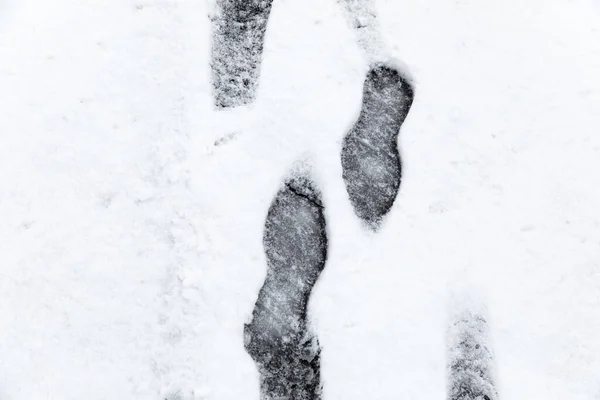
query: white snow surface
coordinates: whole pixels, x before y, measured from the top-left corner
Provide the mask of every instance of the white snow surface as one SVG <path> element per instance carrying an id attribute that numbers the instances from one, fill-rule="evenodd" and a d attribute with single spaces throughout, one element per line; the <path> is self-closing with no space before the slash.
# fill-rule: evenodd
<path id="1" fill-rule="evenodd" d="M 200 0 L 2 0 L 0 10 L 0 400 L 75 399 L 259 400 L 258 372 L 243 346 L 242 330 L 251 313 L 266 271 L 262 234 L 267 208 L 294 161 L 309 159 L 324 197 L 330 257 L 309 305 L 313 326 L 321 342 L 324 399 L 445 399 L 446 387 L 446 334 L 449 317 L 459 307 L 484 307 L 496 358 L 497 385 L 501 400 L 600 400 L 600 3 L 596 0 L 377 0 L 371 6 L 378 12 L 378 51 L 368 51 L 336 0 L 275 0 L 267 32 L 260 86 L 254 106 L 221 112 L 212 107 L 209 71 L 211 3 Z M 399 196 L 378 234 L 369 233 L 354 215 L 341 178 L 340 141 L 357 118 L 368 62 L 385 50 L 387 57 L 402 61 L 415 81 L 415 101 L 399 136 L 404 175 Z"/>

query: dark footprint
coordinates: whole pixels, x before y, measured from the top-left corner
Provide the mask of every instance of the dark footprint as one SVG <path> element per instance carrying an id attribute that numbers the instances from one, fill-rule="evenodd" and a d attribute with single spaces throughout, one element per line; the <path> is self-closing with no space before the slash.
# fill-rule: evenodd
<path id="1" fill-rule="evenodd" d="M 251 322 L 244 328 L 245 348 L 257 365 L 260 374 L 261 400 L 320 400 L 321 392 L 320 369 L 320 348 L 316 337 L 310 332 L 307 322 L 307 307 L 311 291 L 324 267 L 327 254 L 327 240 L 324 214 L 320 194 L 308 176 L 304 175 L 289 179 L 277 194 L 268 212 L 263 239 L 268 265 L 267 277 L 259 293 Z"/>
<path id="2" fill-rule="evenodd" d="M 234 107 L 251 103 L 255 98 L 260 72 L 261 61 L 267 24 L 272 5 L 272 0 L 218 0 L 220 14 L 213 22 L 213 36 L 211 68 L 214 100 L 217 107 Z"/>
<path id="3" fill-rule="evenodd" d="M 481 315 L 466 312 L 451 325 L 449 333 L 449 358 L 448 363 L 449 383 L 448 400 L 498 400 L 498 395 L 494 384 L 493 369 L 493 356 L 488 336 L 489 330 L 487 322 Z"/>
<path id="4" fill-rule="evenodd" d="M 369 72 L 364 83 L 362 107 L 358 120 L 344 139 L 341 155 L 344 182 L 351 202 L 358 217 L 374 230 L 378 228 L 382 219 L 391 208 L 398 192 L 401 179 L 401 160 L 398 152 L 397 139 L 399 131 L 410 109 L 414 97 L 413 88 L 397 69 L 380 64 L 373 67 Z"/>

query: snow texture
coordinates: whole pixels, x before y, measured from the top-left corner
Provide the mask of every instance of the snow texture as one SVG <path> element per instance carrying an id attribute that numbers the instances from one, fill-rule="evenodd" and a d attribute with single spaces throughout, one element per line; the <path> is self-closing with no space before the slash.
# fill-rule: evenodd
<path id="1" fill-rule="evenodd" d="M 313 288 L 306 312 L 318 337 L 323 400 L 445 399 L 449 391 L 449 345 L 460 343 L 447 334 L 447 292 L 465 280 L 482 293 L 488 312 L 468 311 L 487 320 L 487 343 L 493 342 L 494 386 L 502 400 L 600 400 L 600 189 L 600 29 L 600 5 L 597 0 L 401 0 L 352 1 L 284 0 L 273 2 L 264 43 L 259 88 L 250 107 L 216 109 L 211 64 L 214 28 L 209 0 L 0 0 L 0 311 L 0 399 L 5 400 L 259 400 L 261 373 L 244 347 L 244 324 L 249 322 L 268 269 L 263 240 L 267 212 L 291 162 L 309 153 L 315 167 L 310 178 L 319 187 L 327 225 L 327 264 Z M 345 189 L 339 152 L 362 107 L 361 90 L 371 67 L 390 58 L 401 58 L 415 77 L 415 101 L 397 139 L 403 162 L 401 190 L 376 235 L 362 227 Z M 349 8 L 377 10 L 353 25 Z M 377 36 L 388 48 L 375 46 Z"/>
<path id="2" fill-rule="evenodd" d="M 310 294 L 324 267 L 327 256 L 327 240 L 321 195 L 310 176 L 301 174 L 291 177 L 277 194 L 268 212 L 264 234 L 264 246 L 269 268 L 265 282 L 259 293 L 251 322 L 245 326 L 245 348 L 257 364 L 260 374 L 261 399 L 270 400 L 288 399 L 307 400 L 320 399 L 321 392 L 320 369 L 320 348 L 317 340 L 310 330 L 307 311 Z"/>
<path id="3" fill-rule="evenodd" d="M 337 0 L 345 12 L 345 16 L 351 27 L 355 32 L 357 42 L 370 64 L 380 62 L 389 57 L 389 50 L 384 40 L 380 30 L 375 0 Z"/>
<path id="4" fill-rule="evenodd" d="M 350 200 L 358 217 L 374 230 L 378 228 L 383 218 L 392 207 L 400 186 L 401 176 L 401 163 L 397 142 L 398 134 L 412 104 L 414 96 L 412 87 L 397 69 L 379 63 L 372 68 L 365 79 L 361 112 L 358 120 L 344 139 L 341 155 L 343 171 L 343 177 Z"/>
<path id="5" fill-rule="evenodd" d="M 213 19 L 212 75 L 213 91 L 216 107 L 234 107 L 248 104 L 254 101 L 259 80 L 262 55 L 268 20 L 272 5 L 272 0 L 218 0 L 219 12 Z"/>

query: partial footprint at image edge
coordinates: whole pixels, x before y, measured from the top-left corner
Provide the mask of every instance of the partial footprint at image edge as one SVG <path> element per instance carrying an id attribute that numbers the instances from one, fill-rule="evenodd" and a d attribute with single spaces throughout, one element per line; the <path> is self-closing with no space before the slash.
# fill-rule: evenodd
<path id="1" fill-rule="evenodd" d="M 325 265 L 327 254 L 327 241 L 325 221 L 320 193 L 308 174 L 304 173 L 288 179 L 278 192 L 269 209 L 266 220 L 263 240 L 268 266 L 267 276 L 258 296 L 251 322 L 244 327 L 245 348 L 257 365 L 260 375 L 261 399 L 317 400 L 321 398 L 320 359 L 320 347 L 317 339 L 311 331 L 308 323 L 307 310 L 310 294 Z"/>
<path id="2" fill-rule="evenodd" d="M 400 187 L 402 168 L 397 140 L 400 129 L 408 113 L 414 98 L 413 87 L 398 69 L 384 64 L 377 64 L 369 70 L 364 83 L 362 104 L 359 118 L 344 139 L 341 154 L 343 178 L 349 198 L 358 217 L 373 230 L 377 230 L 383 218 L 391 209 Z"/>
<path id="3" fill-rule="evenodd" d="M 498 395 L 494 382 L 494 359 L 489 338 L 489 329 L 487 321 L 482 315 L 465 310 L 452 324 L 449 329 L 448 358 L 448 391 L 447 400 L 498 400 Z"/>
<path id="4" fill-rule="evenodd" d="M 259 80 L 263 49 L 269 16 L 272 6 L 272 0 L 218 0 L 219 16 L 213 20 L 212 57 L 211 65 L 214 102 L 218 108 L 226 108 L 242 106 L 252 103 L 255 98 Z"/>

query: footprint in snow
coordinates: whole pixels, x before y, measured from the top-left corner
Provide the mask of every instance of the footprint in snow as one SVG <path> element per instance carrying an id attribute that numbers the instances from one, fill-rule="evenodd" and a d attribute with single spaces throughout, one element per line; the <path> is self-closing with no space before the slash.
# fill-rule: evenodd
<path id="1" fill-rule="evenodd" d="M 397 69 L 383 64 L 376 64 L 368 73 L 364 83 L 362 105 L 358 119 L 344 139 L 341 154 L 343 177 L 350 200 L 357 215 L 370 228 L 377 230 L 383 218 L 391 208 L 399 190 L 401 178 L 401 163 L 397 141 L 399 131 L 410 109 L 414 96 L 412 87 Z"/>
<path id="2" fill-rule="evenodd" d="M 254 101 L 258 84 L 264 43 L 268 20 L 272 6 L 272 0 L 218 0 L 219 15 L 213 19 L 213 35 L 211 63 L 213 93 L 215 105 L 220 108 L 236 107 L 249 104 Z"/>
<path id="3" fill-rule="evenodd" d="M 264 284 L 260 290 L 251 321 L 244 329 L 245 348 L 257 365 L 260 375 L 261 399 L 318 400 L 321 395 L 320 362 L 320 349 L 317 339 L 308 327 L 307 308 L 311 292 L 325 265 L 327 254 L 327 241 L 325 221 L 320 193 L 308 174 L 299 174 L 287 180 L 271 204 L 266 220 L 263 240 L 268 266 L 268 271 Z"/>

